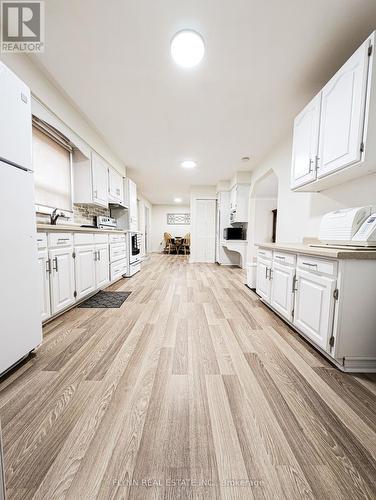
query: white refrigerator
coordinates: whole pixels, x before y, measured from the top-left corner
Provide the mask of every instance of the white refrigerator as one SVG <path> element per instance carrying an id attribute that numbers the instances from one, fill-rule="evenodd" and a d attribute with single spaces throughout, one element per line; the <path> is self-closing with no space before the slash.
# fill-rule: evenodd
<path id="1" fill-rule="evenodd" d="M 42 342 L 41 311 L 39 294 L 36 241 L 36 229 L 32 164 L 32 136 L 30 92 L 27 86 L 0 61 L 0 233 L 0 375 L 8 370 Z"/>

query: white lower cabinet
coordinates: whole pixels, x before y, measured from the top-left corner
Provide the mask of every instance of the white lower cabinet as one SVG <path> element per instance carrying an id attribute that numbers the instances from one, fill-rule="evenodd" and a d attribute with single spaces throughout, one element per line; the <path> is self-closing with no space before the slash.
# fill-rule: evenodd
<path id="1" fill-rule="evenodd" d="M 294 325 L 320 347 L 325 350 L 329 350 L 329 342 L 333 328 L 333 320 L 335 300 L 333 295 L 336 287 L 336 279 L 330 277 L 319 275 L 309 271 L 298 269 L 296 273 L 296 289 L 294 319 Z"/>
<path id="2" fill-rule="evenodd" d="M 109 281 L 109 255 L 108 244 L 102 244 L 98 245 L 86 245 L 75 247 L 75 268 L 77 301 L 98 289 L 106 285 Z"/>
<path id="3" fill-rule="evenodd" d="M 265 301 L 269 303 L 271 298 L 271 288 L 270 271 L 272 263 L 271 261 L 264 259 L 259 257 L 257 264 L 257 280 L 256 291 Z"/>
<path id="4" fill-rule="evenodd" d="M 77 301 L 96 290 L 95 273 L 95 249 L 94 245 L 87 245 L 80 247 L 75 247 L 75 270 Z"/>
<path id="5" fill-rule="evenodd" d="M 49 255 L 51 262 L 51 275 L 50 280 L 52 315 L 53 315 L 61 311 L 75 303 L 75 278 L 73 252 L 73 247 L 62 247 L 64 248 L 49 249 Z"/>
<path id="6" fill-rule="evenodd" d="M 110 281 L 110 271 L 108 234 L 90 233 L 69 233 L 51 232 L 47 235 L 38 232 L 37 246 L 38 244 L 39 287 L 42 321 L 46 321 L 51 317 L 65 310 L 84 298 L 107 285 Z"/>
<path id="7" fill-rule="evenodd" d="M 293 292 L 295 272 L 295 268 L 274 262 L 273 262 L 271 286 L 271 306 L 286 318 L 291 321 L 294 302 L 293 299 Z"/>
<path id="8" fill-rule="evenodd" d="M 95 280 L 96 288 L 101 288 L 106 285 L 109 281 L 109 249 L 108 244 L 102 244 L 95 247 L 96 256 L 95 265 Z"/>
<path id="9" fill-rule="evenodd" d="M 39 289 L 41 312 L 41 317 L 42 321 L 46 321 L 51 315 L 50 290 L 50 261 L 48 257 L 48 253 L 47 249 L 42 251 L 38 251 L 38 261 L 39 283 Z"/>

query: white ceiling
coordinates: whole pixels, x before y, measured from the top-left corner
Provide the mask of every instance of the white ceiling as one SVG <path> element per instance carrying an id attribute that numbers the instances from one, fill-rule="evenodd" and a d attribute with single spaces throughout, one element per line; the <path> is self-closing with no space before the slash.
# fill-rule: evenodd
<path id="1" fill-rule="evenodd" d="M 170 203 L 177 196 L 188 202 L 190 185 L 216 184 L 218 180 L 229 179 L 236 170 L 250 169 L 291 129 L 293 117 L 376 26 L 376 0 L 368 0 L 75 0 L 46 0 L 46 52 L 38 57 L 38 63 L 81 110 L 128 167 L 139 188 L 152 203 Z M 189 70 L 178 68 L 171 59 L 169 49 L 170 40 L 177 30 L 191 28 L 201 33 L 205 40 L 207 53 L 199 67 Z M 187 158 L 198 160 L 199 168 L 187 171 L 179 167 L 180 161 Z M 245 165 L 239 158 L 251 155 L 251 161 Z"/>

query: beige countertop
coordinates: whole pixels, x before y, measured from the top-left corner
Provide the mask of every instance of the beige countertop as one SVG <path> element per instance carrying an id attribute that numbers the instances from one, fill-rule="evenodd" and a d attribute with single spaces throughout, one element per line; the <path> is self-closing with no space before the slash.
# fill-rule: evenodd
<path id="1" fill-rule="evenodd" d="M 82 227 L 80 225 L 68 224 L 59 224 L 55 225 L 39 223 L 37 226 L 37 230 L 40 232 L 44 231 L 49 232 L 78 232 L 101 233 L 108 233 L 123 234 L 129 231 L 123 230 L 105 229 Z"/>
<path id="2" fill-rule="evenodd" d="M 327 248 L 313 247 L 305 244 L 297 243 L 263 243 L 256 246 L 268 249 L 275 250 L 279 250 L 287 252 L 294 253 L 337 259 L 348 259 L 365 260 L 376 259 L 376 249 L 363 249 L 361 250 L 341 248 Z"/>

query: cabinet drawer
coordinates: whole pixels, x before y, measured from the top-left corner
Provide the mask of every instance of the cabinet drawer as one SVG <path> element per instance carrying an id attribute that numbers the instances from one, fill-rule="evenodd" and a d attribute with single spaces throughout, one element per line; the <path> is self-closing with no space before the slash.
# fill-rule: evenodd
<path id="1" fill-rule="evenodd" d="M 125 243 L 122 243 L 118 244 L 114 244 L 110 245 L 110 261 L 113 262 L 126 258 L 126 247 Z"/>
<path id="2" fill-rule="evenodd" d="M 299 255 L 298 257 L 297 264 L 298 268 L 329 275 L 333 276 L 337 276 L 337 262 L 329 260 L 321 259 L 309 256 Z"/>
<path id="3" fill-rule="evenodd" d="M 109 242 L 112 243 L 118 243 L 125 242 L 125 234 L 109 234 Z"/>
<path id="4" fill-rule="evenodd" d="M 78 233 L 74 234 L 74 244 L 77 245 L 93 244 L 94 242 L 94 234 L 92 233 Z"/>
<path id="5" fill-rule="evenodd" d="M 257 250 L 257 257 L 259 257 L 265 259 L 272 259 L 273 254 L 272 250 L 261 248 Z"/>
<path id="6" fill-rule="evenodd" d="M 113 281 L 116 279 L 120 278 L 123 274 L 126 274 L 127 268 L 127 263 L 126 259 L 123 259 L 119 261 L 110 265 L 110 280 Z"/>
<path id="7" fill-rule="evenodd" d="M 48 243 L 50 248 L 65 247 L 72 246 L 73 244 L 73 235 L 70 233 L 50 233 L 48 236 Z"/>
<path id="8" fill-rule="evenodd" d="M 37 249 L 40 250 L 47 248 L 47 234 L 45 233 L 37 233 Z"/>
<path id="9" fill-rule="evenodd" d="M 104 243 L 108 243 L 108 234 L 100 234 L 96 233 L 95 235 L 94 233 L 94 243 L 97 244 Z"/>
<path id="10" fill-rule="evenodd" d="M 274 251 L 273 258 L 274 261 L 279 263 L 283 265 L 295 266 L 296 262 L 296 255 L 284 252 Z"/>

